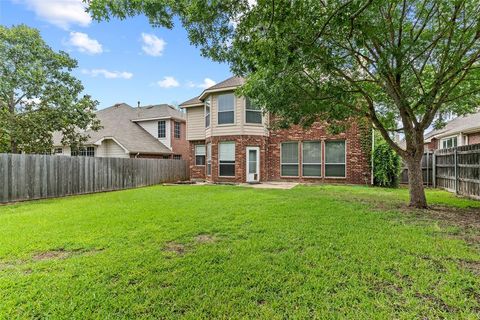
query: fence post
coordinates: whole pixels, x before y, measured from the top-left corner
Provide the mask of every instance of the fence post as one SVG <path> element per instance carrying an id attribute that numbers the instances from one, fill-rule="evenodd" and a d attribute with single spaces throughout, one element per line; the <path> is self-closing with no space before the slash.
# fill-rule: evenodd
<path id="1" fill-rule="evenodd" d="M 429 150 L 427 150 L 426 153 L 426 185 L 428 189 L 429 186 Z"/>
<path id="2" fill-rule="evenodd" d="M 436 153 L 435 149 L 432 153 L 432 187 L 435 188 L 436 188 Z"/>
<path id="3" fill-rule="evenodd" d="M 454 151 L 454 164 L 455 182 L 455 193 L 458 194 L 458 165 L 457 152 L 457 148 L 455 148 Z"/>

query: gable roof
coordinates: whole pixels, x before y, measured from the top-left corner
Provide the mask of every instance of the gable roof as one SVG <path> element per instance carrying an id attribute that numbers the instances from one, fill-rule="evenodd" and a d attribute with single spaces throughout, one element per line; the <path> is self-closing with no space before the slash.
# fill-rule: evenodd
<path id="1" fill-rule="evenodd" d="M 184 113 L 172 106 L 167 104 L 161 104 L 157 105 L 152 105 L 142 106 L 135 109 L 136 113 L 136 117 L 131 119 L 133 121 L 138 121 L 150 119 L 156 119 L 165 118 L 163 119 L 171 118 L 182 121 L 185 121 L 186 118 Z"/>
<path id="2" fill-rule="evenodd" d="M 199 99 L 199 96 L 192 98 L 184 102 L 179 105 L 180 107 L 193 106 L 203 106 L 203 102 Z"/>
<path id="3" fill-rule="evenodd" d="M 436 130 L 431 131 L 425 135 L 425 142 L 429 142 L 433 138 L 439 138 L 447 136 L 456 134 L 462 132 L 466 133 L 471 132 L 475 132 L 480 131 L 480 111 L 476 113 L 458 117 L 448 122 L 443 128 Z"/>
<path id="4" fill-rule="evenodd" d="M 156 154 L 170 154 L 173 152 L 157 139 L 150 134 L 139 125 L 131 120 L 138 118 L 138 108 L 133 108 L 127 104 L 121 103 L 98 111 L 96 114 L 103 128 L 97 131 L 88 130 L 83 133 L 90 136 L 84 144 L 96 144 L 104 139 L 113 138 L 131 153 Z M 60 132 L 56 132 L 53 136 L 54 146 L 60 146 L 62 137 Z M 150 115 L 151 111 L 147 111 Z"/>
<path id="5" fill-rule="evenodd" d="M 203 106 L 203 101 L 209 93 L 225 91 L 229 90 L 233 90 L 238 87 L 242 86 L 245 82 L 245 78 L 236 76 L 233 76 L 219 83 L 207 88 L 197 97 L 188 100 L 178 105 L 183 108 L 198 106 Z"/>

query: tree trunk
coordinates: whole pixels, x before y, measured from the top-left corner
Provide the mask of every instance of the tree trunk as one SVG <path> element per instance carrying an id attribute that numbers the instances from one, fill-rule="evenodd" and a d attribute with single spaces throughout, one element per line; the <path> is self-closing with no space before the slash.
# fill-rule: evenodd
<path id="1" fill-rule="evenodd" d="M 421 164 L 421 158 L 417 159 L 414 157 L 406 160 L 408 169 L 408 173 L 410 197 L 410 206 L 417 208 L 427 208 L 427 203 L 423 183 L 423 174 Z"/>

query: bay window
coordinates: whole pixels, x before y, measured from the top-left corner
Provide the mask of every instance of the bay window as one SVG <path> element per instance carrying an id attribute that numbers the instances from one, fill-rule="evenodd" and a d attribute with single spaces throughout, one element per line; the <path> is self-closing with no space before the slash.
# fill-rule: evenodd
<path id="1" fill-rule="evenodd" d="M 211 154 L 212 149 L 211 147 L 211 143 L 208 143 L 207 146 L 206 150 L 207 158 L 207 170 L 206 175 L 209 176 L 211 175 Z"/>
<path id="2" fill-rule="evenodd" d="M 233 124 L 234 122 L 234 101 L 235 101 L 233 93 L 229 93 L 227 94 L 223 94 L 218 96 L 218 124 Z"/>
<path id="3" fill-rule="evenodd" d="M 235 177 L 235 142 L 219 142 L 219 176 L 230 177 Z"/>
<path id="4" fill-rule="evenodd" d="M 255 102 L 248 98 L 246 98 L 245 105 L 246 114 L 245 115 L 246 123 L 262 124 L 262 113 L 261 109 Z"/>
<path id="5" fill-rule="evenodd" d="M 208 128 L 210 127 L 210 109 L 211 99 L 210 97 L 206 99 L 204 104 L 205 122 L 205 127 Z"/>

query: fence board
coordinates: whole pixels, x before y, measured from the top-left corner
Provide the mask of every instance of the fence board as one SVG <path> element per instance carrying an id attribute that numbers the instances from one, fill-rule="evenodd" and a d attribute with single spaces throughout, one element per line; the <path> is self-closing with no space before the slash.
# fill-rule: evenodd
<path id="1" fill-rule="evenodd" d="M 473 198 L 480 199 L 480 144 L 470 145 L 447 149 L 436 150 L 434 155 L 435 161 L 435 166 L 433 171 L 434 177 L 433 186 Z M 408 183 L 408 177 L 405 168 L 402 174 L 402 183 Z M 422 166 L 426 160 L 422 159 Z M 429 156 L 424 154 L 424 158 Z"/>
<path id="2" fill-rule="evenodd" d="M 76 194 L 81 194 L 125 189 L 151 185 L 166 182 L 172 182 L 188 179 L 188 167 L 185 160 L 162 159 L 101 158 L 77 157 L 46 155 L 0 154 L 0 203 L 33 199 L 50 198 Z"/>

